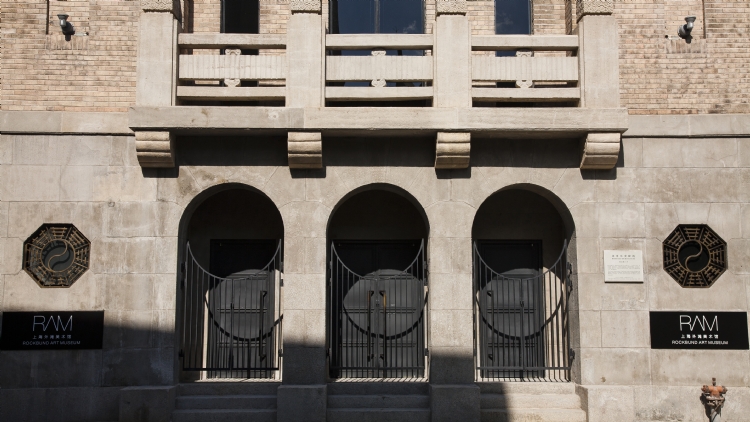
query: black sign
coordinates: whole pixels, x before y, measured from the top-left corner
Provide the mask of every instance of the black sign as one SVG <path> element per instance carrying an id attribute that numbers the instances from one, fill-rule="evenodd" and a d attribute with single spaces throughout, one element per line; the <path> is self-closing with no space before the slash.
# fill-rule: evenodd
<path id="1" fill-rule="evenodd" d="M 686 311 L 682 312 L 650 312 L 651 349 L 686 349 L 749 350 L 747 312 L 715 312 Z"/>
<path id="2" fill-rule="evenodd" d="M 45 350 L 68 349 L 102 349 L 104 311 L 97 311 L 55 312 L 41 311 L 39 312 L 4 312 L 2 318 L 2 332 L 0 336 L 0 350 Z"/>

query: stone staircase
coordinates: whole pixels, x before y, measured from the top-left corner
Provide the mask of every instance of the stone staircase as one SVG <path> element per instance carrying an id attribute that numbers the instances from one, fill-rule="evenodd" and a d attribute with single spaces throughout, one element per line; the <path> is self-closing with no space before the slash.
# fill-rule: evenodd
<path id="1" fill-rule="evenodd" d="M 507 382 L 505 383 L 479 383 L 481 394 L 480 398 L 481 416 L 481 422 L 586 422 L 587 418 L 586 413 L 582 410 L 580 398 L 575 392 L 575 383 L 559 383 Z"/>
<path id="2" fill-rule="evenodd" d="M 183 384 L 178 385 L 175 409 L 172 414 L 172 422 L 235 422 L 239 421 L 276 422 L 277 393 L 278 383 L 236 383 L 202 382 L 201 383 Z"/>
<path id="3" fill-rule="evenodd" d="M 425 383 L 329 383 L 327 389 L 327 422 L 430 422 L 430 407 L 429 386 Z"/>

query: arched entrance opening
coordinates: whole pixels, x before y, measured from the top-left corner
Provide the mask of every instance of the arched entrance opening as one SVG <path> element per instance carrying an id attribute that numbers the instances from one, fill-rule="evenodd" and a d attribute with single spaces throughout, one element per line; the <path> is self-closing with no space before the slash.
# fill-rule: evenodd
<path id="1" fill-rule="evenodd" d="M 178 311 L 180 351 L 181 381 L 205 379 L 275 379 L 278 375 L 280 334 L 280 273 L 283 267 L 283 223 L 280 213 L 271 200 L 261 193 L 243 185 L 227 185 L 202 193 L 191 204 L 183 216 L 181 230 L 181 268 Z"/>
<path id="2" fill-rule="evenodd" d="M 496 192 L 482 204 L 476 215 L 472 230 L 473 242 L 473 262 L 477 349 L 477 378 L 482 381 L 519 380 L 570 381 L 572 356 L 569 311 L 572 288 L 572 267 L 568 259 L 569 243 L 575 237 L 572 218 L 562 202 L 550 193 L 533 186 L 516 186 Z"/>
<path id="3" fill-rule="evenodd" d="M 387 185 L 372 185 L 351 194 L 341 202 L 332 215 L 328 227 L 329 263 L 328 311 L 329 347 L 329 376 L 335 379 L 355 378 L 374 379 L 417 379 L 425 377 L 426 365 L 426 332 L 427 295 L 426 244 L 429 230 L 425 213 L 414 198 L 400 189 Z"/>

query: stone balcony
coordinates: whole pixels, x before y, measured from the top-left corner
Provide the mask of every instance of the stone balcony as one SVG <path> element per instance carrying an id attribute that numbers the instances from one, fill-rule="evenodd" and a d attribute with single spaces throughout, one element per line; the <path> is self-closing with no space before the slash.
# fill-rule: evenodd
<path id="1" fill-rule="evenodd" d="M 581 14 L 577 35 L 471 35 L 469 20 L 458 8 L 437 15 L 433 34 L 325 34 L 322 16 L 305 2 L 304 10 L 294 10 L 294 1 L 286 35 L 195 33 L 178 33 L 173 14 L 149 10 L 141 16 L 137 103 L 130 111 L 129 125 L 136 133 L 139 157 L 143 166 L 168 167 L 173 165 L 173 141 L 174 135 L 229 134 L 239 132 L 288 133 L 291 167 L 314 168 L 322 166 L 322 138 L 329 136 L 375 136 L 435 134 L 437 142 L 436 168 L 462 168 L 468 166 L 471 137 L 518 138 L 586 138 L 581 168 L 613 168 L 620 151 L 620 134 L 627 130 L 627 111 L 620 107 L 617 33 L 614 18 L 606 13 Z"/>

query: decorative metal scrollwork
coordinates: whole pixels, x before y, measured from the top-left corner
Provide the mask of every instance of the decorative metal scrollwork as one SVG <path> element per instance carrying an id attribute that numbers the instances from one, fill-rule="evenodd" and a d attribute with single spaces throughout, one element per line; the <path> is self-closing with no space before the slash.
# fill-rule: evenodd
<path id="1" fill-rule="evenodd" d="M 69 287 L 88 270 L 90 263 L 90 255 L 91 243 L 73 224 L 44 224 L 24 242 L 23 269 L 42 287 Z"/>
<path id="2" fill-rule="evenodd" d="M 664 270 L 683 287 L 709 287 L 727 270 L 727 243 L 712 230 L 708 225 L 679 225 L 663 242 L 663 260 Z"/>

